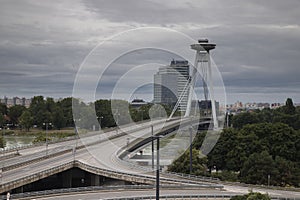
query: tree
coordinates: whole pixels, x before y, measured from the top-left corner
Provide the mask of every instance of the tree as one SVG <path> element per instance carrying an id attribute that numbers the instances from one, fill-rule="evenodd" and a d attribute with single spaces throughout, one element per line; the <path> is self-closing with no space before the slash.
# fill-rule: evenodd
<path id="1" fill-rule="evenodd" d="M 276 177 L 280 174 L 279 173 L 275 165 L 275 163 L 272 157 L 267 151 L 264 151 L 260 153 L 255 153 L 251 154 L 247 161 L 244 163 L 240 173 L 241 180 L 246 183 L 255 184 L 263 184 L 267 185 L 268 183 L 268 178 L 269 174 L 272 177 Z M 271 184 L 276 184 L 275 180 L 271 178 Z"/>
<path id="2" fill-rule="evenodd" d="M 29 108 L 30 111 L 34 121 L 33 123 L 40 127 L 43 127 L 43 123 L 45 122 L 45 114 L 47 110 L 46 107 L 45 101 L 43 96 L 37 96 L 33 97 L 31 104 Z M 48 115 L 47 118 L 49 117 Z"/>
<path id="3" fill-rule="evenodd" d="M 270 136 L 268 139 L 270 146 L 269 152 L 273 157 L 274 160 L 276 156 L 279 156 L 292 161 L 296 161 L 297 155 L 300 152 L 297 152 L 296 145 L 297 138 L 299 135 L 297 137 L 297 133 L 299 134 L 299 132 L 297 132 L 292 128 L 285 124 L 281 123 L 271 124 Z"/>
<path id="4" fill-rule="evenodd" d="M 239 129 L 241 129 L 244 125 L 257 123 L 259 122 L 259 118 L 258 118 L 256 113 L 252 113 L 247 112 L 243 113 L 242 113 L 234 116 L 233 119 L 233 127 Z"/>
<path id="5" fill-rule="evenodd" d="M 113 116 L 111 108 L 111 101 L 109 100 L 100 99 L 102 100 L 97 100 L 95 103 L 95 108 L 97 117 L 104 117 L 101 120 L 101 126 L 104 127 L 111 127 L 115 126 L 115 122 Z"/>
<path id="6" fill-rule="evenodd" d="M 55 127 L 60 130 L 61 128 L 65 127 L 66 123 L 65 117 L 64 116 L 63 111 L 60 107 L 56 107 L 53 114 L 53 120 L 52 120 Z"/>
<path id="7" fill-rule="evenodd" d="M 275 163 L 277 168 L 280 173 L 277 177 L 273 177 L 276 181 L 277 185 L 284 186 L 294 185 L 295 186 L 299 186 L 300 173 L 300 169 L 298 168 L 296 163 L 290 161 L 283 158 L 279 156 L 277 156 L 275 160 Z"/>
<path id="8" fill-rule="evenodd" d="M 255 192 L 250 192 L 250 193 L 243 195 L 233 196 L 235 197 L 230 198 L 230 200 L 270 200 L 270 196 L 269 198 L 268 194 L 263 194 Z"/>
<path id="9" fill-rule="evenodd" d="M 187 150 L 168 167 L 169 172 L 170 171 L 184 173 L 189 174 L 190 172 L 190 167 L 189 169 L 190 164 L 189 155 L 189 150 Z M 205 175 L 207 167 L 206 168 L 207 158 L 205 157 L 200 157 L 199 150 L 197 150 L 193 148 L 192 151 L 192 166 L 193 172 L 191 173 L 198 175 Z"/>
<path id="10" fill-rule="evenodd" d="M 63 112 L 65 120 L 66 120 L 65 122 L 68 127 L 74 126 L 73 114 L 72 109 L 72 98 L 70 97 L 66 98 L 65 98 L 57 103 L 57 106 L 61 108 Z"/>
<path id="11" fill-rule="evenodd" d="M 285 114 L 289 114 L 291 115 L 295 114 L 296 109 L 291 98 L 288 98 L 286 101 L 286 103 L 283 109 L 285 113 Z"/>
<path id="12" fill-rule="evenodd" d="M 0 138 L 0 148 L 4 148 L 5 146 L 5 141 L 3 137 L 1 135 Z"/>
<path id="13" fill-rule="evenodd" d="M 20 122 L 21 126 L 25 128 L 27 132 L 28 131 L 29 131 L 33 124 L 33 117 L 32 117 L 30 112 L 26 110 L 27 111 L 24 111 L 20 117 Z"/>
<path id="14" fill-rule="evenodd" d="M 4 118 L 3 114 L 1 112 L 0 115 L 0 127 L 3 127 L 5 119 Z"/>
<path id="15" fill-rule="evenodd" d="M 0 104 L 0 127 L 3 127 L 4 126 L 5 120 L 4 115 L 8 114 L 7 113 L 7 108 L 5 104 L 1 103 Z"/>
<path id="16" fill-rule="evenodd" d="M 18 119 L 22 114 L 24 110 L 25 110 L 27 109 L 23 106 L 19 105 L 15 105 L 15 106 L 10 107 L 8 111 L 8 115 L 10 119 L 12 124 L 15 125 L 19 123 L 19 119 Z"/>
<path id="17" fill-rule="evenodd" d="M 0 114 L 5 115 L 7 114 L 7 106 L 5 104 L 1 103 L 0 104 Z"/>
<path id="18" fill-rule="evenodd" d="M 45 102 L 46 110 L 51 113 L 53 113 L 55 111 L 56 107 L 56 103 L 55 103 L 53 98 L 47 97 Z"/>
<path id="19" fill-rule="evenodd" d="M 235 148 L 236 145 L 237 147 L 237 133 L 234 129 L 230 128 L 226 129 L 224 129 L 221 134 L 219 139 L 214 148 L 208 155 L 208 164 L 209 168 L 210 168 L 216 167 L 217 171 L 219 169 L 227 169 L 227 160 L 228 162 L 226 155 Z"/>

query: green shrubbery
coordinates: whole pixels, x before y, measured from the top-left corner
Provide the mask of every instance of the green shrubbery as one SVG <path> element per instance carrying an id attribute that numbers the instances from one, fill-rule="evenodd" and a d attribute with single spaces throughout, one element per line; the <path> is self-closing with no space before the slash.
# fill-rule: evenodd
<path id="1" fill-rule="evenodd" d="M 235 196 L 230 199 L 231 200 L 270 200 L 270 198 L 267 194 L 263 194 L 255 192 L 250 192 L 250 193 L 243 195 Z"/>
<path id="2" fill-rule="evenodd" d="M 207 162 L 193 161 L 193 165 L 197 166 L 200 164 L 207 167 L 208 172 L 215 168 L 218 172 L 210 174 L 223 180 L 234 181 L 239 181 L 247 183 L 269 185 L 267 184 L 282 186 L 294 186 L 299 187 L 300 181 L 300 130 L 296 128 L 299 126 L 298 122 L 292 121 L 288 123 L 283 123 L 279 116 L 283 116 L 283 119 L 290 118 L 286 116 L 300 116 L 300 108 L 291 108 L 291 103 L 287 101 L 287 105 L 274 111 L 268 109 L 252 113 L 236 115 L 232 118 L 233 128 L 228 128 L 223 130 L 217 143 L 212 150 L 207 156 Z M 186 158 L 178 158 L 171 166 L 168 170 L 185 173 L 190 173 L 185 169 L 190 165 L 187 162 L 185 167 L 181 162 L 189 158 L 187 153 L 181 156 Z M 193 144 L 195 150 L 200 148 L 206 135 L 206 132 L 201 132 L 196 137 Z"/>

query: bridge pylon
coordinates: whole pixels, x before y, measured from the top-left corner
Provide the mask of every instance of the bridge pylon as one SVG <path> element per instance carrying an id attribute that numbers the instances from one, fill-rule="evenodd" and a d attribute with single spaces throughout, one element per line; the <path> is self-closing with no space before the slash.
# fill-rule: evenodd
<path id="1" fill-rule="evenodd" d="M 216 44 L 210 43 L 209 43 L 208 39 L 200 39 L 199 38 L 198 43 L 194 44 L 191 45 L 191 49 L 196 50 L 195 61 L 191 76 L 189 87 L 189 92 L 187 106 L 186 111 L 184 117 L 189 117 L 191 113 L 193 95 L 196 81 L 197 77 L 198 69 L 202 72 L 202 76 L 204 91 L 205 100 L 207 100 L 208 93 L 211 101 L 211 105 L 213 122 L 213 127 L 214 129 L 218 129 L 218 121 L 217 117 L 215 100 L 214 93 L 214 89 L 212 76 L 212 72 L 210 54 L 210 50 L 216 49 L 215 48 Z"/>

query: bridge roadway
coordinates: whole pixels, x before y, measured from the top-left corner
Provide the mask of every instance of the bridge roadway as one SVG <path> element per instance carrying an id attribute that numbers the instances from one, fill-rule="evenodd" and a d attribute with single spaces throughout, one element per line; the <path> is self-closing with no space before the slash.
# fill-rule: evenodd
<path id="1" fill-rule="evenodd" d="M 130 190 L 114 190 L 87 192 L 63 194 L 35 197 L 33 199 L 46 200 L 51 200 L 59 198 L 61 200 L 83 200 L 81 199 L 88 200 L 112 199 L 125 198 L 123 199 L 130 198 L 141 199 L 147 197 L 151 197 L 151 199 L 155 199 L 155 190 L 148 189 Z M 226 199 L 232 196 L 245 194 L 250 191 L 243 192 L 245 191 L 231 191 L 211 189 L 196 189 L 185 187 L 183 187 L 180 189 L 162 188 L 160 192 L 160 196 L 175 196 L 182 197 L 180 199 L 206 199 L 210 198 L 214 199 L 218 198 L 222 199 Z M 274 199 L 284 199 L 299 200 L 300 196 L 294 192 L 285 193 L 274 191 L 268 191 L 270 196 Z M 265 193 L 265 191 L 255 190 L 254 188 L 253 192 L 261 192 Z M 173 198 L 166 198 L 169 199 L 175 199 Z M 192 195 L 195 198 L 191 198 Z"/>
<path id="2" fill-rule="evenodd" d="M 140 175 L 146 175 L 151 178 L 151 182 L 146 182 L 147 183 L 154 183 L 155 178 L 153 174 L 143 171 L 145 170 L 132 168 L 130 165 L 126 165 L 118 160 L 116 153 L 122 146 L 126 145 L 127 138 L 133 139 L 142 137 L 150 133 L 150 125 L 154 123 L 154 132 L 158 131 L 165 126 L 178 124 L 180 120 L 174 120 L 164 124 L 160 122 L 147 122 L 142 125 L 138 125 L 137 127 L 131 126 L 122 127 L 120 130 L 98 135 L 93 134 L 92 136 L 86 137 L 82 137 L 78 144 L 79 148 L 83 144 L 88 144 L 95 143 L 86 148 L 78 149 L 75 155 L 75 159 L 81 163 L 96 167 L 121 173 L 126 173 Z M 71 149 L 74 148 L 75 141 L 66 141 L 66 142 L 50 145 L 48 149 L 48 156 L 46 156 L 45 147 L 37 147 L 21 150 L 20 151 L 21 156 L 11 158 L 1 162 L 5 169 L 2 174 L 0 193 L 6 191 L 51 175 L 70 168 L 70 166 L 61 168 L 60 170 L 50 171 L 64 164 L 70 163 L 74 158 Z M 117 135 L 121 135 L 111 140 L 107 140 L 107 137 L 112 137 Z M 141 182 L 145 184 L 145 179 L 139 178 Z M 175 181 L 170 179 L 164 183 L 174 182 Z M 52 155 L 60 152 L 61 151 L 64 153 L 53 156 Z M 129 132 L 131 134 L 122 134 L 123 131 Z M 30 177 L 25 180 L 24 177 Z M 132 180 L 138 181 L 137 178 Z M 106 173 L 109 177 L 110 173 Z M 33 153 L 29 154 L 31 150 Z"/>
<path id="3" fill-rule="evenodd" d="M 130 126 L 125 127 L 118 131 L 111 131 L 104 134 L 96 135 L 85 137 L 78 141 L 78 145 L 99 142 L 99 143 L 77 150 L 74 158 L 81 163 L 101 169 L 110 170 L 121 174 L 123 173 L 132 174 L 144 181 L 146 176 L 154 182 L 154 176 L 152 172 L 148 172 L 125 164 L 118 159 L 116 154 L 122 146 L 125 146 L 127 142 L 127 138 L 130 138 L 130 140 L 150 134 L 150 128 L 151 122 L 147 122 L 138 127 Z M 51 144 L 48 149 L 48 155 L 47 159 L 41 159 L 30 163 L 28 160 L 32 160 L 46 153 L 45 150 L 45 146 L 29 148 L 20 151 L 21 156 L 5 160 L 4 166 L 19 164 L 21 167 L 6 170 L 2 173 L 1 188 L 0 192 L 9 191 L 6 189 L 12 189 L 21 185 L 15 184 L 15 182 L 27 176 L 32 176 L 58 167 L 64 164 L 71 163 L 74 159 L 71 149 L 74 147 L 75 141 L 68 141 L 60 143 Z M 266 189 L 253 186 L 244 186 L 221 183 L 224 185 L 224 189 L 232 193 L 247 193 L 251 188 L 255 191 L 266 192 L 273 196 L 300 198 L 300 192 L 292 192 L 290 191 Z M 173 183 L 187 184 L 196 183 L 194 182 L 181 182 L 179 177 L 162 176 L 162 183 L 167 184 Z M 163 127 L 162 122 L 154 122 L 154 131 L 157 131 Z M 56 156 L 50 156 L 52 153 L 59 152 L 59 150 L 66 150 L 70 150 Z M 175 121 L 166 122 L 166 125 L 173 125 L 179 122 L 175 120 Z M 107 140 L 107 137 L 112 137 L 117 134 L 121 135 L 111 140 Z M 132 132 L 126 135 L 122 135 L 122 131 Z M 26 164 L 21 166 L 24 162 L 23 158 L 26 158 Z M 41 175 L 34 178 L 43 178 Z M 17 159 L 20 163 L 15 163 Z M 45 175 L 48 176 L 52 174 L 50 173 Z M 32 178 L 28 183 L 34 180 Z M 5 185 L 11 187 L 4 187 Z"/>

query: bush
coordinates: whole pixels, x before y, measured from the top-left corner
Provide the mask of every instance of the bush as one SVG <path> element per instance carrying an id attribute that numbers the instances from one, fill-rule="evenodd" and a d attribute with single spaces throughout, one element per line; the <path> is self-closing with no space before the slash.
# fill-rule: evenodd
<path id="1" fill-rule="evenodd" d="M 223 181 L 229 181 L 234 182 L 238 181 L 238 174 L 232 171 L 224 170 L 224 171 L 213 174 L 212 173 L 213 177 L 218 178 Z"/>
<path id="2" fill-rule="evenodd" d="M 251 192 L 245 195 L 241 195 L 232 197 L 230 200 L 270 200 L 270 198 L 267 194 L 263 194 L 255 192 Z"/>

